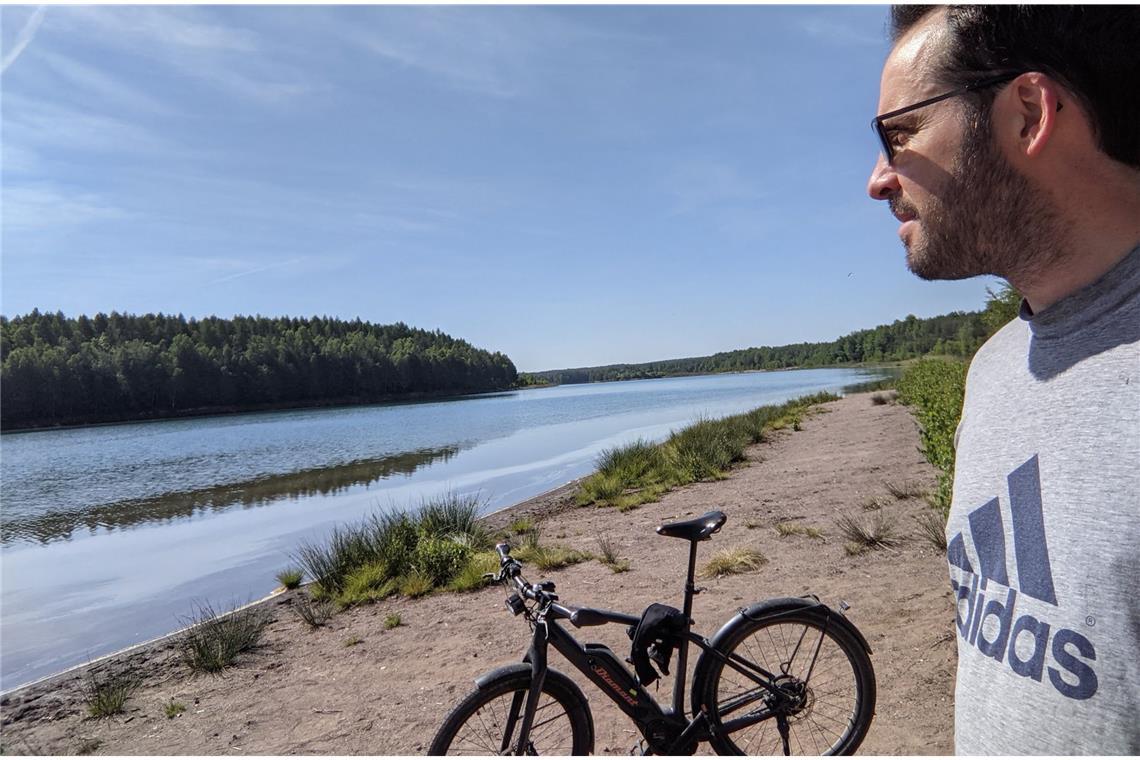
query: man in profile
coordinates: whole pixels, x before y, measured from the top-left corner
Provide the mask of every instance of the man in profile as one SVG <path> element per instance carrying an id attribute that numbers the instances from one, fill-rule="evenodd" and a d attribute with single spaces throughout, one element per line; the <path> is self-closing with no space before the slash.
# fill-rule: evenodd
<path id="1" fill-rule="evenodd" d="M 958 434 L 954 491 L 947 528 L 950 583 L 957 596 L 958 669 L 955 698 L 955 741 L 958 754 L 1140 754 L 1140 42 L 1140 8 L 1044 6 L 896 6 L 891 12 L 893 48 L 883 68 L 876 129 L 883 149 L 867 188 L 898 217 L 908 267 L 923 279 L 956 279 L 992 274 L 1006 279 L 1024 296 L 1020 314 L 983 345 L 972 361 Z"/>

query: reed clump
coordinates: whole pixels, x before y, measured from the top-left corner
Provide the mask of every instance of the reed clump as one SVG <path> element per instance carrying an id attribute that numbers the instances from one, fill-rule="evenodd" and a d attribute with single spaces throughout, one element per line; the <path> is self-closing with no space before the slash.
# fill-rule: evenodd
<path id="1" fill-rule="evenodd" d="M 216 673 L 232 665 L 240 654 L 254 649 L 259 643 L 265 629 L 271 621 L 270 613 L 260 607 L 249 607 L 219 614 L 207 603 L 200 603 L 193 617 L 185 620 L 190 625 L 178 644 L 180 655 L 184 663 L 194 672 Z"/>

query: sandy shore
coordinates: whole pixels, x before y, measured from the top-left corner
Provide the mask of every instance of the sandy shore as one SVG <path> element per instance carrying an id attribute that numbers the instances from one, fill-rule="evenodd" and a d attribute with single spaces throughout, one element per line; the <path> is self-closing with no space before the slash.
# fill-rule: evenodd
<path id="1" fill-rule="evenodd" d="M 771 561 L 758 571 L 703 583 L 709 589 L 694 600 L 695 629 L 709 636 L 742 605 L 766 598 L 814 593 L 834 606 L 842 599 L 852 605 L 848 615 L 871 643 L 879 691 L 877 714 L 862 754 L 949 754 L 952 750 L 953 610 L 944 557 L 920 536 L 914 518 L 926 508 L 921 499 L 890 500 L 883 510 L 896 517 L 904 540 L 899 547 L 850 558 L 833 520 L 844 512 L 863 514 L 862 503 L 871 496 L 889 497 L 886 482 L 936 484 L 936 473 L 918 452 L 918 429 L 904 406 L 874 406 L 866 393 L 827 404 L 797 432 L 786 431 L 748 450 L 748 461 L 721 481 L 694 484 L 626 514 L 603 508 L 573 508 L 572 484 L 487 518 L 496 527 L 526 513 L 541 522 L 543 541 L 596 552 L 598 536 L 607 535 L 631 563 L 631 571 L 616 575 L 595 560 L 551 573 L 565 602 L 638 612 L 655 600 L 679 605 L 686 544 L 654 535 L 654 525 L 720 508 L 730 516 L 723 531 L 701 547 L 700 563 L 717 549 L 744 545 L 761 550 Z M 395 599 L 338 614 L 323 628 L 311 630 L 292 612 L 293 591 L 262 602 L 274 615 L 261 647 L 220 676 L 192 676 L 179 661 L 172 640 L 163 640 L 7 694 L 0 705 L 0 740 L 4 754 L 421 754 L 450 707 L 473 687 L 472 678 L 496 666 L 519 660 L 529 640 L 526 625 L 505 611 L 503 589 L 492 588 L 469 594 L 440 594 L 417 600 Z M 102 720 L 86 719 L 83 686 L 90 669 L 132 668 L 143 680 L 122 714 Z M 590 698 L 597 729 L 596 752 L 626 755 L 639 738 L 621 713 L 555 654 L 550 665 L 572 675 Z M 621 626 L 579 630 L 624 656 L 630 646 Z M 788 521 L 821 529 L 824 540 L 800 536 L 779 537 L 774 525 Z M 163 706 L 172 700 L 185 704 L 187 712 L 168 720 Z M 384 618 L 398 613 L 403 624 L 386 631 Z M 671 679 L 663 679 L 658 698 L 668 700 Z"/>

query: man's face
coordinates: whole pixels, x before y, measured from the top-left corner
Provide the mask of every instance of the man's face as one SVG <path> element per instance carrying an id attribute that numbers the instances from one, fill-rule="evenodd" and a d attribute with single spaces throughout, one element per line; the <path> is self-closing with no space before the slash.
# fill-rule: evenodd
<path id="1" fill-rule="evenodd" d="M 896 153 L 891 166 L 881 154 L 872 174 L 867 192 L 874 198 L 887 201 L 893 214 L 902 222 L 898 232 L 905 246 L 908 269 L 923 279 L 961 279 L 984 274 L 1005 276 L 1043 243 L 1026 225 L 1027 220 L 1050 215 L 1041 195 L 1005 160 L 990 134 L 988 114 L 973 114 L 961 98 L 951 98 L 891 119 L 884 125 Z M 943 15 L 935 11 L 898 42 L 884 66 L 878 113 L 895 110 L 954 89 L 938 82 L 933 70 L 945 46 Z"/>

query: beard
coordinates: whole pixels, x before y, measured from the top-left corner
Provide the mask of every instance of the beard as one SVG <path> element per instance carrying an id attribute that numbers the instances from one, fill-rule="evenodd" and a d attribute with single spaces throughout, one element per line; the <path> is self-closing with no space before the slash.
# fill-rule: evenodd
<path id="1" fill-rule="evenodd" d="M 964 141 L 952 164 L 949 181 L 932 196 L 927 208 L 921 211 L 896 195 L 890 199 L 891 212 L 904 212 L 918 218 L 922 234 L 913 244 L 907 242 L 907 267 L 924 280 L 956 280 L 982 275 L 995 275 L 1010 280 L 1029 281 L 1064 257 L 1065 228 L 1048 197 L 1008 163 L 996 146 L 988 127 L 989 113 L 977 115 L 972 128 L 967 124 Z"/>

